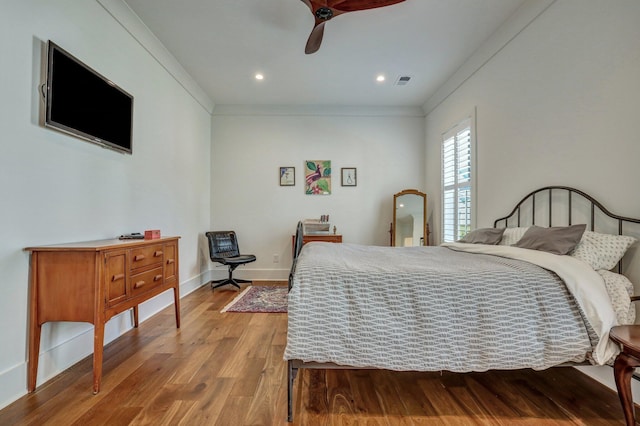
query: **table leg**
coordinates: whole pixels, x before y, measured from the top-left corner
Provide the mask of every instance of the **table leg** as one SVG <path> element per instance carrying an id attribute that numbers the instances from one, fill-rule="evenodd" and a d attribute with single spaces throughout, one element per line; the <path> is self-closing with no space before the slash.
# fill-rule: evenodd
<path id="1" fill-rule="evenodd" d="M 28 381 L 28 392 L 33 392 L 36 387 L 38 365 L 39 357 L 39 353 L 41 330 L 41 325 L 36 323 L 36 319 L 32 318 L 29 333 L 29 348 Z"/>
<path id="2" fill-rule="evenodd" d="M 625 417 L 627 426 L 635 426 L 635 421 L 634 406 L 631 389 L 631 377 L 636 367 L 640 366 L 640 361 L 637 359 L 622 352 L 617 357 L 614 364 L 614 376 L 619 396 Z"/>
<path id="3" fill-rule="evenodd" d="M 100 388 L 102 372 L 103 352 L 104 346 L 104 322 L 99 322 L 95 324 L 94 339 L 93 369 L 93 393 L 96 394 L 100 391 Z"/>
<path id="4" fill-rule="evenodd" d="M 29 344 L 27 388 L 28 392 L 33 392 L 36 388 L 38 364 L 39 360 L 39 353 L 41 334 L 41 325 L 38 320 L 38 308 L 37 304 L 38 300 L 37 287 L 37 253 L 32 253 L 30 267 L 30 292 L 29 296 L 30 300 L 29 313 Z"/>
<path id="5" fill-rule="evenodd" d="M 174 297 L 175 314 L 176 322 L 176 327 L 180 329 L 180 308 L 179 289 L 178 284 L 175 284 L 177 285 L 173 287 Z"/>
<path id="6" fill-rule="evenodd" d="M 138 328 L 139 324 L 139 316 L 138 305 L 135 305 L 132 310 L 133 310 L 133 317 L 134 327 L 137 328 Z"/>

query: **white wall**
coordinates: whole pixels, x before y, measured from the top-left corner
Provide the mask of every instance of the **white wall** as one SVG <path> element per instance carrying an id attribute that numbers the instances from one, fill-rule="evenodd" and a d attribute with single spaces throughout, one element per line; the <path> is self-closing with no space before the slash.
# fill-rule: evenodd
<path id="1" fill-rule="evenodd" d="M 640 197 L 633 196 L 640 173 L 636 164 L 640 154 L 640 141 L 635 134 L 633 123 L 637 121 L 640 77 L 640 26 L 634 24 L 640 17 L 640 2 L 633 0 L 558 0 L 427 116 L 427 186 L 430 192 L 436 191 L 440 183 L 440 134 L 477 107 L 478 189 L 478 226 L 491 226 L 494 218 L 507 211 L 528 191 L 547 184 L 565 184 L 584 189 L 618 213 L 628 216 L 640 216 Z M 433 232 L 440 234 L 440 216 L 437 208 L 434 216 L 438 223 Z"/>
<path id="2" fill-rule="evenodd" d="M 427 191 L 435 194 L 440 183 L 440 134 L 477 107 L 477 227 L 492 226 L 494 218 L 503 216 L 529 191 L 550 184 L 561 184 L 577 187 L 594 196 L 615 213 L 631 217 L 640 217 L 640 199 L 637 195 L 637 184 L 640 180 L 640 169 L 637 164 L 640 153 L 640 138 L 636 130 L 640 92 L 640 3 L 636 0 L 557 0 L 462 84 L 429 112 L 426 121 L 426 139 Z M 432 202 L 436 239 L 440 237 L 440 199 Z M 605 377 L 611 378 L 611 371 L 605 368 Z"/>
<path id="3" fill-rule="evenodd" d="M 424 189 L 424 118 L 421 110 L 384 108 L 356 109 L 350 108 L 224 108 L 217 106 L 212 121 L 212 202 L 211 227 L 216 230 L 233 229 L 238 233 L 241 251 L 255 254 L 258 260 L 237 270 L 238 275 L 266 279 L 286 279 L 291 263 L 291 238 L 298 220 L 306 218 L 319 218 L 321 214 L 329 214 L 331 222 L 343 236 L 343 242 L 380 245 L 389 245 L 389 228 L 393 212 L 393 194 L 407 188 Z M 306 195 L 304 191 L 304 160 L 332 160 L 332 195 Z M 280 187 L 278 174 L 280 166 L 295 166 L 296 186 Z M 339 184 L 341 167 L 357 167 L 357 187 L 343 187 Z M 274 253 L 280 257 L 279 263 L 273 263 Z M 215 272 L 224 276 L 224 267 Z"/>
<path id="4" fill-rule="evenodd" d="M 3 1 L 0 17 L 0 172 L 2 184 L 0 188 L 0 269 L 3 278 L 0 305 L 0 408 L 26 392 L 28 256 L 22 249 L 28 246 L 108 238 L 127 232 L 160 229 L 164 235 L 180 235 L 180 270 L 183 293 L 200 284 L 201 265 L 198 248 L 199 236 L 209 225 L 210 137 L 210 114 L 96 1 L 48 0 Z M 123 155 L 42 127 L 38 121 L 42 103 L 39 93 L 42 49 L 49 38 L 135 96 L 133 156 Z M 92 352 L 93 326 L 81 323 L 51 323 L 43 327 L 38 385 Z M 123 314 L 107 323 L 107 342 L 130 328 L 130 316 Z M 173 299 L 168 292 L 141 306 L 141 318 L 147 318 Z"/>

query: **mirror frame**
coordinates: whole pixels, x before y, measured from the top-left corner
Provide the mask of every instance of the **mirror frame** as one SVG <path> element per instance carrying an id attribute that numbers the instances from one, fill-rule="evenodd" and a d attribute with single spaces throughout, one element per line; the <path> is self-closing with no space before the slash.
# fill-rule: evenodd
<path id="1" fill-rule="evenodd" d="M 391 233 L 391 246 L 396 246 L 395 242 L 396 218 L 396 214 L 397 208 L 396 206 L 397 198 L 406 195 L 414 195 L 419 196 L 423 198 L 423 216 L 422 231 L 423 239 L 422 237 L 423 245 L 429 245 L 429 233 L 428 226 L 426 218 L 427 212 L 427 198 L 426 194 L 422 192 L 415 189 L 406 189 L 394 194 L 393 202 L 393 221 L 391 224 L 390 235 Z"/>

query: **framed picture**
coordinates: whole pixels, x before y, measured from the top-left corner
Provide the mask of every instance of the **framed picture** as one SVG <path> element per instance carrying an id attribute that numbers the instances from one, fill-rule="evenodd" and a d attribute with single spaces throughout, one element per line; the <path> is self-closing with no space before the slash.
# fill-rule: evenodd
<path id="1" fill-rule="evenodd" d="M 357 179 L 356 168 L 342 168 L 341 171 L 341 186 L 357 186 Z"/>
<path id="2" fill-rule="evenodd" d="M 295 186 L 295 167 L 280 167 L 280 186 Z"/>
<path id="3" fill-rule="evenodd" d="M 305 163 L 305 193 L 309 195 L 327 195 L 331 194 L 331 160 L 307 160 Z"/>

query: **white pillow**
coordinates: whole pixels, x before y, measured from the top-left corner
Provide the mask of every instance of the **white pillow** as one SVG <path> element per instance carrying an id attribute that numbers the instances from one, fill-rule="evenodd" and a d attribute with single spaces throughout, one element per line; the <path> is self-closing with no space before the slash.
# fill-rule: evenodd
<path id="1" fill-rule="evenodd" d="M 622 258 L 629 247 L 637 241 L 634 237 L 599 233 L 590 231 L 585 231 L 580 242 L 570 255 L 587 263 L 595 270 L 601 270 L 599 269 L 609 270 L 613 269 Z"/>
<path id="2" fill-rule="evenodd" d="M 501 240 L 498 245 L 509 245 L 509 246 L 518 242 L 529 228 L 530 227 L 516 227 L 514 228 L 506 228 L 504 232 Z"/>

